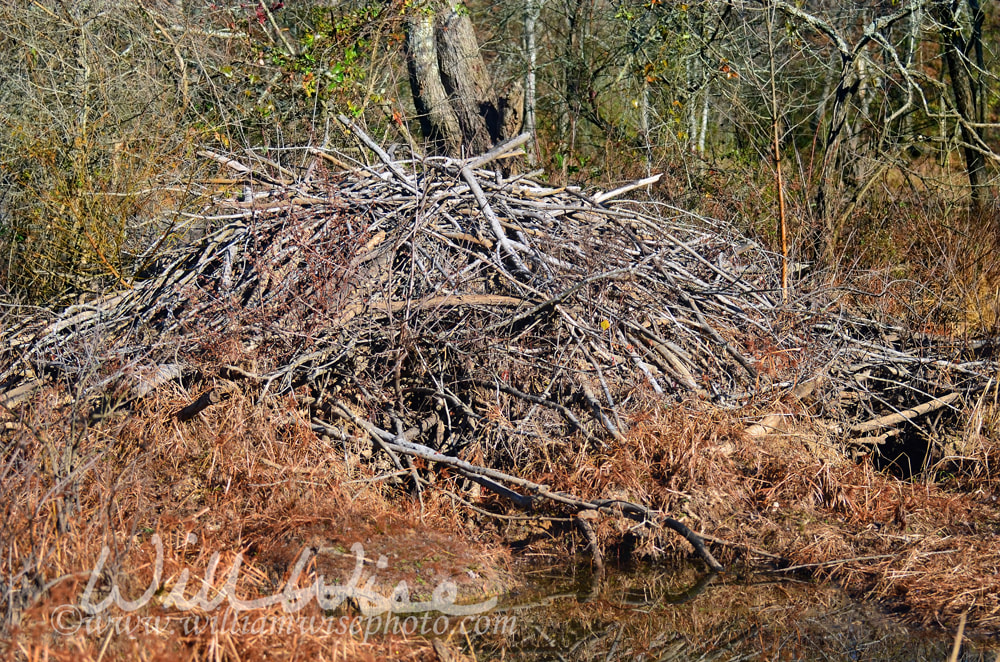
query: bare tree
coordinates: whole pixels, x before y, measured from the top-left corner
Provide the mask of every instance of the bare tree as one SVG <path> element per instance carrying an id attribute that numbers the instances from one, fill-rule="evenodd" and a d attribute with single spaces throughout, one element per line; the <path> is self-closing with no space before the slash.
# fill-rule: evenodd
<path id="1" fill-rule="evenodd" d="M 962 150 L 965 160 L 973 209 L 980 210 L 985 202 L 986 170 L 984 153 L 992 153 L 992 149 L 983 140 L 979 132 L 985 121 L 985 103 L 986 93 L 983 82 L 985 75 L 982 29 L 985 18 L 985 13 L 977 0 L 966 0 L 967 12 L 961 11 L 962 2 L 958 0 L 934 2 L 932 14 L 940 29 L 943 53 L 951 84 L 951 90 L 963 141 Z"/>
<path id="2" fill-rule="evenodd" d="M 536 30 L 539 17 L 542 7 L 542 0 L 526 0 L 524 15 L 524 46 L 526 65 L 524 89 L 524 129 L 532 135 L 536 141 L 533 149 L 529 151 L 529 163 L 534 164 L 537 157 L 537 79 L 538 51 Z"/>

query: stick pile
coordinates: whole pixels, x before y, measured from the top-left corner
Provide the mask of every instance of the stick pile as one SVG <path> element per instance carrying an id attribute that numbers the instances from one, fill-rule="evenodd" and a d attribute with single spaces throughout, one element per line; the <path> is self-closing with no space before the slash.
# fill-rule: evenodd
<path id="1" fill-rule="evenodd" d="M 902 415 L 902 419 L 847 423 L 844 430 L 857 435 L 915 420 L 895 400 L 880 403 L 884 370 L 896 371 L 896 390 L 957 406 L 960 399 L 989 385 L 995 361 L 936 355 L 933 347 L 889 340 L 884 326 L 873 337 L 872 326 L 778 304 L 779 260 L 720 224 L 664 205 L 623 200 L 620 196 L 655 182 L 654 177 L 617 190 L 589 195 L 573 188 L 551 188 L 527 176 L 504 177 L 484 168 L 522 146 L 524 135 L 474 160 L 394 160 L 344 117 L 342 121 L 379 159 L 372 165 L 345 163 L 347 157 L 312 149 L 301 173 L 261 159 L 247 162 L 205 151 L 243 186 L 220 195 L 202 220 L 209 229 L 201 240 L 165 252 L 159 266 L 128 288 L 54 314 L 32 314 L 0 334 L 0 398 L 11 408 L 51 377 L 90 385 L 99 402 L 90 420 L 109 415 L 169 380 L 239 381 L 261 394 L 295 394 L 310 410 L 315 431 L 333 440 L 366 439 L 419 486 L 426 484 L 412 459 L 443 464 L 525 509 L 547 504 L 576 513 L 601 510 L 672 528 L 685 536 L 712 567 L 719 567 L 698 536 L 678 522 L 637 504 L 564 495 L 518 475 L 519 462 L 541 443 L 578 443 L 580 453 L 613 442 L 627 444 L 624 408 L 639 391 L 670 399 L 693 393 L 725 405 L 742 404 L 757 394 L 821 376 L 828 393 L 848 386 L 861 395 L 851 406 L 854 416 Z M 187 419 L 220 400 L 211 390 L 182 411 Z M 775 370 L 767 356 L 792 353 L 799 359 Z M 827 397 L 828 416 L 846 411 Z M 93 356 L 105 364 L 94 381 Z"/>
<path id="2" fill-rule="evenodd" d="M 740 339 L 746 334 L 772 336 L 775 259 L 727 231 L 677 210 L 671 217 L 653 216 L 631 201 L 615 202 L 616 196 L 655 180 L 590 197 L 574 189 L 552 189 L 528 178 L 501 179 L 494 173 L 472 167 L 504 154 L 498 150 L 469 164 L 441 158 L 418 162 L 391 162 L 339 175 L 288 182 L 219 155 L 211 155 L 247 178 L 247 194 L 219 199 L 210 223 L 225 222 L 193 246 L 183 246 L 157 273 L 127 289 L 52 315 L 34 315 L 4 332 L 5 381 L 34 368 L 74 373 L 65 349 L 85 339 L 116 347 L 123 365 L 133 355 L 153 358 L 157 346 L 182 355 L 213 341 L 236 342 L 270 361 L 253 372 L 269 391 L 282 392 L 347 368 L 355 379 L 371 372 L 377 362 L 392 373 L 400 352 L 428 352 L 412 368 L 437 377 L 425 383 L 437 389 L 488 382 L 480 388 L 519 391 L 517 374 L 542 370 L 548 387 L 529 389 L 536 400 L 559 400 L 550 394 L 574 391 L 586 401 L 605 430 L 615 436 L 615 393 L 641 380 L 658 393 L 700 391 L 717 398 L 744 397 L 759 376 Z M 567 409 L 563 414 L 571 428 L 590 429 Z"/>

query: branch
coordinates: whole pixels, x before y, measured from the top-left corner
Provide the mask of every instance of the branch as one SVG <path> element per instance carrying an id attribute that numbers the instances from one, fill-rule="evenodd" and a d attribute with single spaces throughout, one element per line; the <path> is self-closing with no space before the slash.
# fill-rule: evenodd
<path id="1" fill-rule="evenodd" d="M 883 416 L 849 427 L 850 432 L 863 434 L 909 421 L 920 416 L 942 408 L 961 397 L 960 393 L 954 392 L 904 411 Z"/>
<path id="2" fill-rule="evenodd" d="M 770 0 L 770 4 L 789 15 L 800 19 L 819 32 L 827 36 L 834 44 L 844 61 L 850 61 L 853 57 L 852 50 L 844 38 L 827 22 L 813 15 L 808 13 L 797 7 L 781 0 Z M 767 5 L 767 0 L 763 3 Z"/>
<path id="3" fill-rule="evenodd" d="M 352 414 L 344 403 L 337 402 L 334 407 L 349 414 L 347 418 L 364 429 L 386 449 L 458 469 L 460 473 L 470 478 L 477 477 L 486 478 L 475 482 L 516 503 L 531 506 L 540 498 L 573 508 L 576 512 L 597 511 L 612 515 L 622 515 L 639 522 L 657 524 L 670 528 L 684 537 L 712 570 L 721 571 L 725 568 L 717 561 L 706 547 L 702 538 L 683 523 L 641 505 L 625 501 L 604 499 L 590 500 L 581 499 L 561 492 L 552 492 L 547 485 L 541 484 L 493 469 L 473 464 L 453 456 L 443 454 L 429 447 L 406 439 L 404 435 L 394 435 Z M 507 483 L 530 491 L 532 496 L 522 495 L 511 489 L 495 483 Z"/>

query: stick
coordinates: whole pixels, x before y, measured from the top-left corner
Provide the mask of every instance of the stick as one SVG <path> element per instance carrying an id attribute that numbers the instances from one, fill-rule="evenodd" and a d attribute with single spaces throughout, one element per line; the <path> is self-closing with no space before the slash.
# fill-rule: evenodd
<path id="1" fill-rule="evenodd" d="M 233 159 L 206 149 L 197 151 L 197 155 L 213 160 L 240 174 L 257 178 L 269 183 L 284 186 L 288 186 L 290 182 L 273 178 L 265 173 L 258 172 L 247 166 Z"/>
<path id="2" fill-rule="evenodd" d="M 620 196 L 633 190 L 654 184 L 660 180 L 662 176 L 661 173 L 634 182 L 620 187 L 604 193 L 595 194 L 593 197 L 594 202 L 600 204 L 610 199 Z"/>
<path id="3" fill-rule="evenodd" d="M 526 132 L 499 144 L 480 156 L 473 158 L 465 164 L 465 167 L 474 168 L 480 168 L 484 165 L 494 160 L 498 159 L 522 146 L 532 138 L 532 133 Z"/>
<path id="4" fill-rule="evenodd" d="M 178 379 L 183 376 L 183 368 L 180 364 L 172 363 L 156 365 L 153 370 L 146 374 L 139 377 L 137 385 L 132 390 L 130 394 L 131 398 L 142 398 L 166 383 L 170 381 Z"/>
<path id="5" fill-rule="evenodd" d="M 358 168 L 349 164 L 342 160 L 324 151 L 314 147 L 312 147 L 308 150 L 311 155 L 317 156 L 327 161 L 348 172 L 357 172 Z"/>
<path id="6" fill-rule="evenodd" d="M 513 246 L 498 218 L 487 200 L 470 167 L 466 166 L 461 169 L 461 173 L 488 221 L 501 247 L 514 264 L 518 270 L 531 277 L 531 273 L 527 268 Z"/>
<path id="7" fill-rule="evenodd" d="M 605 566 L 602 552 L 599 541 L 593 527 L 588 520 L 596 518 L 600 515 L 595 511 L 589 510 L 579 511 L 572 520 L 581 531 L 587 541 L 587 548 L 591 555 L 595 568 L 595 572 L 599 581 L 605 577 Z"/>
<path id="8" fill-rule="evenodd" d="M 338 120 L 354 133 L 368 148 L 373 151 L 387 167 L 401 184 L 412 193 L 419 195 L 420 191 L 413 185 L 391 157 L 369 136 L 360 128 L 352 122 L 345 115 L 338 115 Z"/>
<path id="9" fill-rule="evenodd" d="M 179 421 L 185 421 L 189 420 L 208 407 L 222 401 L 219 392 L 213 388 L 205 392 L 195 401 L 178 411 L 175 415 Z"/>
<path id="10" fill-rule="evenodd" d="M 850 433 L 862 434 L 899 424 L 942 408 L 961 397 L 960 393 L 954 392 L 901 412 L 883 416 L 849 427 Z"/>
<path id="11" fill-rule="evenodd" d="M 18 386 L 5 392 L 0 393 L 0 405 L 10 408 L 27 399 L 39 388 L 45 384 L 45 380 L 37 378 L 33 378 Z"/>

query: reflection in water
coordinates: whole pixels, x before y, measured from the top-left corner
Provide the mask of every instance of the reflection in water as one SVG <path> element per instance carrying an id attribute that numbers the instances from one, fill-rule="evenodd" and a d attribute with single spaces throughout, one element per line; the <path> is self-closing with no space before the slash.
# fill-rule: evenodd
<path id="1" fill-rule="evenodd" d="M 826 660 L 945 661 L 951 651 L 951 637 L 931 634 L 907 628 L 900 620 L 878 611 L 874 606 L 852 600 L 838 588 L 736 570 L 723 574 L 702 574 L 692 567 L 669 568 L 649 566 L 610 572 L 602 583 L 585 572 L 569 572 L 554 568 L 541 571 L 526 570 L 528 588 L 503 600 L 496 612 L 517 617 L 513 636 L 483 635 L 475 639 L 476 659 L 592 661 L 596 660 L 668 661 L 673 660 Z M 986 643 L 966 641 L 960 660 L 1000 660 L 996 650 Z"/>

